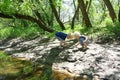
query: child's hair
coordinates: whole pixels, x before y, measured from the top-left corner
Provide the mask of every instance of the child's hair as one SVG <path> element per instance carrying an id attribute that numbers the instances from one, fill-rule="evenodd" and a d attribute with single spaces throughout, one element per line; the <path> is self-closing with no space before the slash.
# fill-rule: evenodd
<path id="1" fill-rule="evenodd" d="M 76 31 L 75 33 L 74 31 L 74 36 L 80 36 L 80 32 Z"/>
<path id="2" fill-rule="evenodd" d="M 73 36 L 73 33 L 68 33 L 67 35 L 69 36 Z"/>

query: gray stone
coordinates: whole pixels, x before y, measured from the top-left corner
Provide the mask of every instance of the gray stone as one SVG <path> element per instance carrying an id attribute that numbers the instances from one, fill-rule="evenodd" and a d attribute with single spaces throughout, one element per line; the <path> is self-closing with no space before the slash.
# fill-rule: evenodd
<path id="1" fill-rule="evenodd" d="M 63 70 L 67 68 L 68 69 L 70 73 L 76 74 L 80 74 L 84 73 L 89 74 L 98 74 L 100 77 L 101 78 L 112 80 L 116 80 L 120 79 L 120 46 L 115 44 L 103 44 L 105 45 L 100 44 L 92 43 L 87 46 L 90 48 L 85 51 L 83 51 L 79 48 L 80 46 L 77 48 L 75 47 L 63 47 L 63 49 L 59 49 L 58 46 L 59 46 L 59 42 L 57 41 L 49 42 L 49 38 L 48 37 L 44 38 L 43 39 L 38 37 L 39 38 L 37 38 L 30 40 L 23 40 L 20 38 L 8 40 L 2 44 L 0 40 L 0 45 L 0 50 L 3 50 L 5 53 L 10 55 L 14 57 L 22 57 L 32 61 L 36 63 L 39 63 L 50 62 L 52 65 L 53 63 L 52 68 L 55 69 Z M 46 61 L 46 60 L 50 60 L 51 61 Z M 72 42 L 70 42 L 70 43 L 74 43 Z M 68 42 L 69 44 L 69 40 Z"/>
<path id="2" fill-rule="evenodd" d="M 16 49 L 11 48 L 7 48 L 3 51 L 7 54 L 10 55 L 14 54 L 15 50 Z"/>

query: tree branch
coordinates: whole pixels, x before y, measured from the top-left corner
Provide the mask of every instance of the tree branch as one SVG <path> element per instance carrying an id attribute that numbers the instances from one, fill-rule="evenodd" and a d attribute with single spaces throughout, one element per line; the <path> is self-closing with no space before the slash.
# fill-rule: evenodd
<path id="1" fill-rule="evenodd" d="M 50 32 L 54 32 L 55 31 L 51 28 L 50 28 L 43 23 L 39 18 L 39 20 L 30 16 L 26 15 L 18 14 L 17 13 L 12 15 L 12 16 L 7 14 L 1 13 L 0 12 L 0 17 L 4 18 L 15 19 L 13 18 L 23 19 L 36 23 L 40 26 L 39 27 L 46 31 Z"/>

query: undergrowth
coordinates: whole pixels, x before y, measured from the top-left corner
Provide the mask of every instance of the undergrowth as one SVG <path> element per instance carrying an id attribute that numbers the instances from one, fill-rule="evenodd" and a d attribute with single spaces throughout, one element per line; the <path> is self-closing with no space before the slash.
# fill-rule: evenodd
<path id="1" fill-rule="evenodd" d="M 110 42 L 119 41 L 120 39 L 120 22 L 117 21 L 114 23 L 107 22 L 105 27 L 104 28 L 102 32 L 103 33 L 98 36 L 100 37 L 98 37 L 101 42 L 106 43 Z"/>
<path id="2" fill-rule="evenodd" d="M 66 24 L 65 27 L 66 25 L 66 30 L 64 30 L 62 31 L 59 26 L 52 26 L 54 27 L 56 31 L 52 33 L 46 32 L 42 30 L 38 27 L 5 27 L 1 29 L 0 30 L 0 39 L 11 38 L 19 37 L 26 38 L 32 38 L 38 35 L 40 36 L 43 35 L 41 36 L 46 36 L 52 38 L 53 38 L 55 33 L 59 31 L 66 32 L 64 33 L 69 33 L 73 32 L 72 33 L 76 31 L 79 31 L 82 35 L 86 35 L 90 38 L 93 39 L 97 38 L 102 41 L 104 42 L 104 41 L 106 42 L 114 40 L 120 40 L 120 22 L 116 21 L 115 23 L 111 23 L 110 21 L 105 21 L 107 22 L 98 26 L 89 27 L 85 27 L 84 25 L 84 27 L 80 25 L 75 25 L 75 28 L 72 30 L 70 25 Z"/>
<path id="3" fill-rule="evenodd" d="M 19 37 L 26 38 L 30 38 L 40 34 L 40 30 L 41 31 L 39 27 L 6 27 L 1 29 L 0 30 L 0 39 L 11 38 Z"/>

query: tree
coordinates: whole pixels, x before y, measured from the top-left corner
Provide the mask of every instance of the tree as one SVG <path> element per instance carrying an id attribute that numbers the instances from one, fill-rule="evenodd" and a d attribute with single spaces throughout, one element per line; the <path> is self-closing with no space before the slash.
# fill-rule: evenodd
<path id="1" fill-rule="evenodd" d="M 110 1 L 108 0 L 103 0 L 107 7 L 109 11 L 109 14 L 113 22 L 116 20 L 114 19 L 117 19 L 115 12 Z"/>
<path id="2" fill-rule="evenodd" d="M 87 7 L 86 8 L 87 13 L 88 13 L 92 2 L 92 0 L 90 0 L 88 3 Z"/>
<path id="3" fill-rule="evenodd" d="M 92 27 L 92 25 L 89 19 L 88 14 L 87 14 L 85 5 L 83 0 L 78 0 L 79 5 L 84 19 L 85 21 L 86 26 L 88 27 Z"/>
<path id="4" fill-rule="evenodd" d="M 119 23 L 120 21 L 120 6 L 119 8 L 118 19 Z"/>
<path id="5" fill-rule="evenodd" d="M 62 30 L 65 30 L 65 26 L 64 25 L 60 19 L 60 18 L 55 7 L 53 0 L 49 0 L 50 4 L 51 7 L 55 17 L 60 26 Z"/>
<path id="6" fill-rule="evenodd" d="M 50 32 L 54 32 L 55 31 L 51 28 L 50 28 L 43 23 L 40 19 L 37 19 L 27 15 L 18 14 L 16 13 L 12 15 L 1 13 L 0 12 L 0 17 L 4 18 L 15 19 L 13 18 L 23 19 L 33 22 L 37 23 L 39 26 L 41 28 L 46 31 Z"/>
<path id="7" fill-rule="evenodd" d="M 37 2 L 34 2 L 31 4 L 30 0 L 25 0 L 21 2 L 22 1 L 15 0 L 17 1 L 8 0 L 4 0 L 0 2 L 0 17 L 5 18 L 14 19 L 18 19 L 30 21 L 34 23 L 38 24 L 39 27 L 45 31 L 52 32 L 54 31 L 51 27 L 46 25 L 47 24 L 43 21 L 42 16 L 44 16 L 40 13 L 39 12 L 39 7 L 35 8 L 37 7 L 32 8 L 34 9 L 30 8 L 34 6 L 31 5 L 33 5 Z M 34 14 L 34 10 L 37 10 L 37 14 Z M 40 4 L 42 4 L 41 2 Z"/>
<path id="8" fill-rule="evenodd" d="M 71 28 L 72 29 L 74 29 L 74 25 L 75 19 L 79 11 L 79 5 L 78 5 L 76 10 L 72 19 Z"/>
<path id="9" fill-rule="evenodd" d="M 104 3 L 102 1 L 101 3 L 101 7 L 103 12 L 101 12 L 102 14 L 100 20 L 99 24 L 100 22 L 100 24 L 104 21 L 106 16 L 107 16 L 106 11 L 106 7 Z"/>
<path id="10" fill-rule="evenodd" d="M 90 5 L 91 7 L 92 0 L 88 1 L 86 1 L 85 8 L 86 8 L 86 12 L 89 13 Z M 85 22 L 84 17 L 82 20 L 82 26 Z"/>

